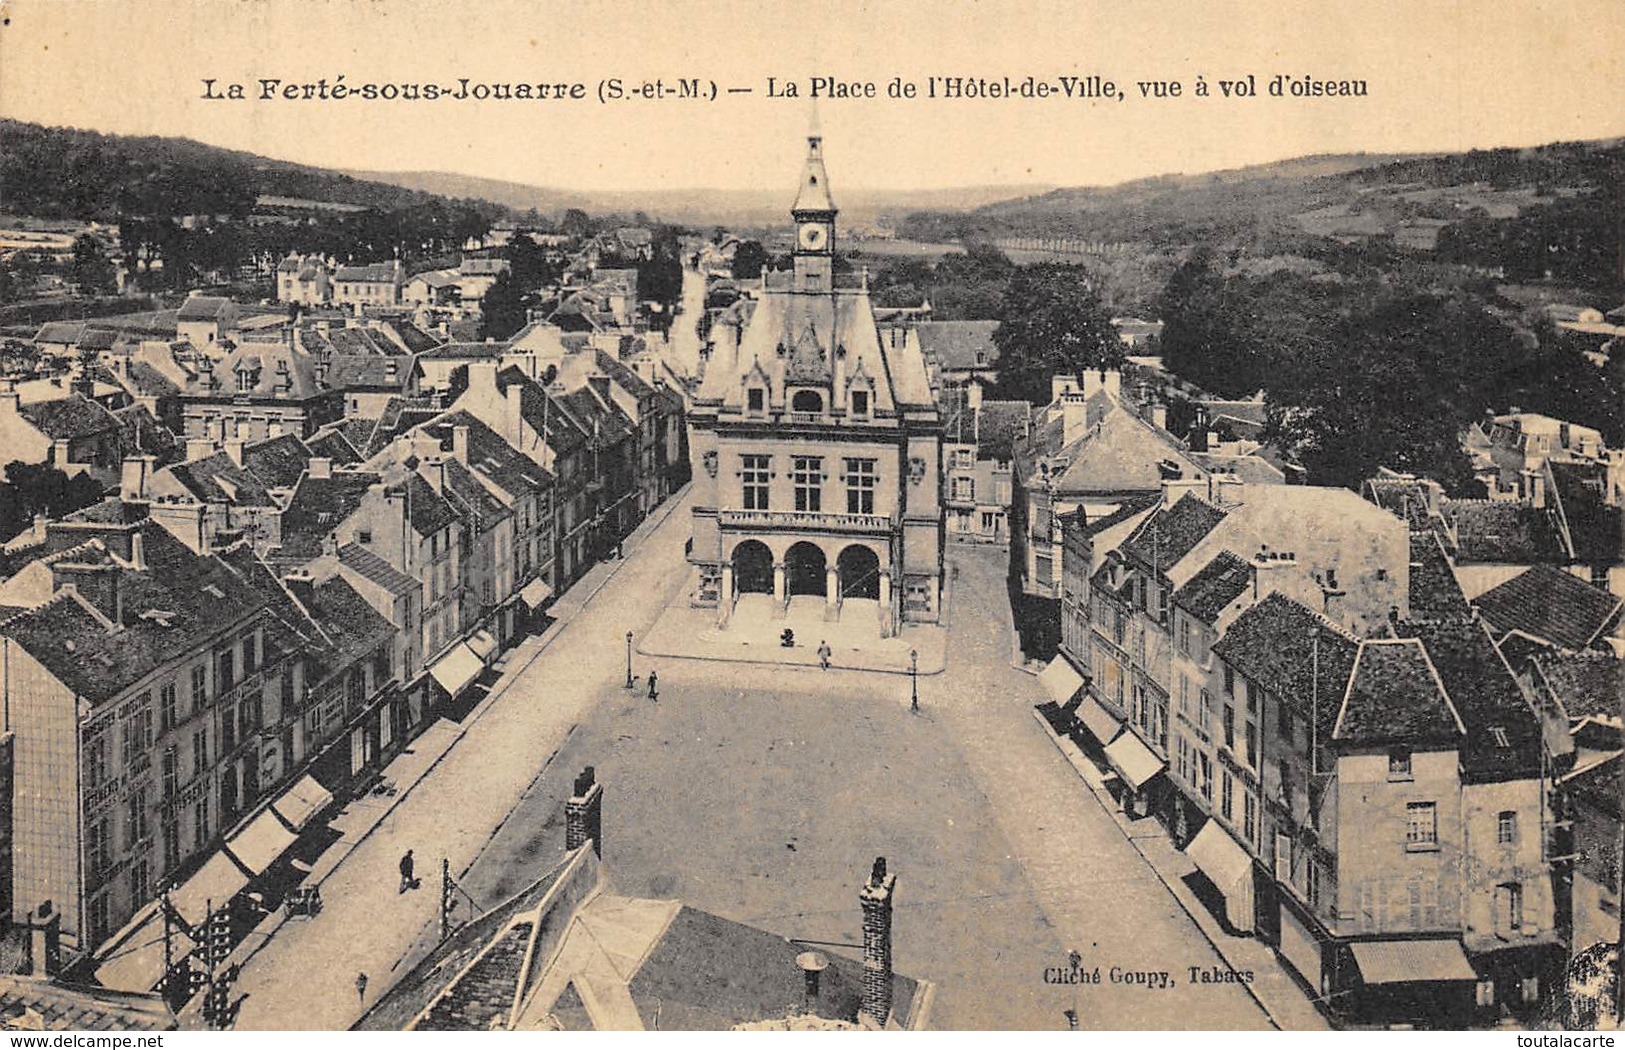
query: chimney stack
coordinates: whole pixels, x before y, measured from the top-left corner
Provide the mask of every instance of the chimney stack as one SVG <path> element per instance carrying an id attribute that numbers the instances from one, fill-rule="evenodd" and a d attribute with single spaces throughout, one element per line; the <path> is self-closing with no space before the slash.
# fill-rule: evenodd
<path id="1" fill-rule="evenodd" d="M 885 857 L 877 857 L 868 880 L 860 890 L 860 904 L 862 908 L 863 955 L 863 985 L 860 1015 L 868 1015 L 878 1027 L 884 1027 L 891 1013 L 893 985 L 892 976 L 892 913 L 896 874 L 888 873 Z"/>
<path id="2" fill-rule="evenodd" d="M 224 441 L 224 450 L 233 464 L 239 467 L 243 465 L 245 442 L 238 437 Z"/>
<path id="3" fill-rule="evenodd" d="M 596 782 L 594 766 L 587 766 L 575 779 L 573 793 L 566 805 L 566 849 L 572 852 L 591 842 L 597 855 L 602 858 L 601 825 L 602 803 L 602 785 Z"/>
<path id="4" fill-rule="evenodd" d="M 120 499 L 125 503 L 149 500 L 149 484 L 156 461 L 152 456 L 128 456 L 123 459 L 121 476 Z"/>
<path id="5" fill-rule="evenodd" d="M 307 463 L 307 477 L 314 479 L 323 479 L 331 477 L 332 467 L 332 460 L 328 457 L 311 457 Z"/>
<path id="6" fill-rule="evenodd" d="M 34 913 L 28 916 L 29 943 L 28 976 L 40 979 L 55 977 L 60 969 L 60 947 L 61 915 L 52 901 L 48 900 L 40 904 Z"/>
<path id="7" fill-rule="evenodd" d="M 796 961 L 804 976 L 804 996 L 803 1011 L 807 1014 L 816 1014 L 820 994 L 821 974 L 828 964 L 828 959 L 821 952 L 809 951 L 798 954 Z"/>
<path id="8" fill-rule="evenodd" d="M 453 429 L 452 453 L 454 458 L 466 465 L 469 457 L 470 426 L 462 425 L 455 425 Z"/>

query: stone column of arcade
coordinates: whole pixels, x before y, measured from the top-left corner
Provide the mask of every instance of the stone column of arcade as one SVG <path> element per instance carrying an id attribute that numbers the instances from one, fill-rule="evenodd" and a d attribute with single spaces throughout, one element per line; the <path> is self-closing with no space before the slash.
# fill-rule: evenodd
<path id="1" fill-rule="evenodd" d="M 718 609 L 717 622 L 719 627 L 727 627 L 734 603 L 733 582 L 733 567 L 731 563 L 723 563 L 721 570 L 721 578 L 718 596 Z"/>
<path id="2" fill-rule="evenodd" d="M 882 568 L 879 573 L 878 610 L 882 637 L 889 637 L 893 634 L 892 626 L 891 603 L 891 573 L 889 568 Z"/>
<path id="3" fill-rule="evenodd" d="M 832 561 L 826 571 L 826 608 L 832 611 L 837 607 L 840 590 L 840 583 L 838 571 L 836 566 Z"/>
<path id="4" fill-rule="evenodd" d="M 786 601 L 786 565 L 782 562 L 775 562 L 773 566 L 773 589 L 775 608 L 784 608 Z"/>

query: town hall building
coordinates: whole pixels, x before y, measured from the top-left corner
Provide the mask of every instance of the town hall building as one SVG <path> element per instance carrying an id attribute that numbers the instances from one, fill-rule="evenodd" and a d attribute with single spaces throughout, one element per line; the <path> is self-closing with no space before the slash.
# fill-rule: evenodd
<path id="1" fill-rule="evenodd" d="M 718 624 L 726 626 L 742 596 L 770 595 L 774 614 L 821 599 L 827 621 L 872 615 L 882 637 L 894 635 L 905 622 L 936 622 L 940 610 L 944 528 L 940 483 L 941 424 L 918 337 L 911 329 L 878 330 L 865 281 L 837 282 L 835 272 L 836 206 L 830 193 L 819 136 L 812 135 L 792 213 L 796 236 L 791 273 L 765 273 L 762 286 L 712 327 L 713 345 L 690 416 L 693 449 L 703 469 L 696 476 L 690 560 L 698 569 L 697 603 L 718 608 Z"/>

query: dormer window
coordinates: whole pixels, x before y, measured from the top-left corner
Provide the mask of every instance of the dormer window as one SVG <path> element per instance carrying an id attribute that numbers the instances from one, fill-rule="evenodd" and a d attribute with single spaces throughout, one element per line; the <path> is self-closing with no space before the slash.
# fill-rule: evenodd
<path id="1" fill-rule="evenodd" d="M 822 413 L 824 406 L 823 397 L 820 392 L 812 390 L 800 390 L 795 392 L 792 398 L 791 408 L 793 412 L 813 414 Z"/>
<path id="2" fill-rule="evenodd" d="M 850 395 L 851 407 L 851 412 L 854 417 L 866 417 L 870 411 L 870 396 L 868 390 L 853 390 Z"/>
<path id="3" fill-rule="evenodd" d="M 766 391 L 759 387 L 747 389 L 747 410 L 750 414 L 759 415 L 765 413 L 766 401 Z"/>

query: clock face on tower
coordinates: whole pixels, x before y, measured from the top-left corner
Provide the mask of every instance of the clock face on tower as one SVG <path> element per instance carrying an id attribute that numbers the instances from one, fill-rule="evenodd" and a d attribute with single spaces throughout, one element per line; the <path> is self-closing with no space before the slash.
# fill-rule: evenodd
<path id="1" fill-rule="evenodd" d="M 822 224 L 814 223 L 805 223 L 800 226 L 798 234 L 798 241 L 801 248 L 811 250 L 817 250 L 825 248 L 827 244 L 827 230 Z"/>

